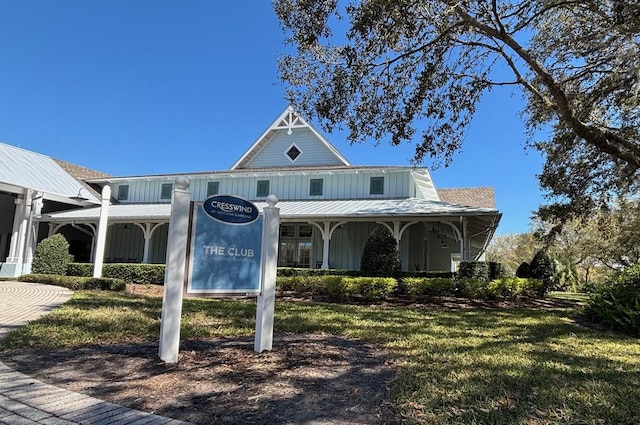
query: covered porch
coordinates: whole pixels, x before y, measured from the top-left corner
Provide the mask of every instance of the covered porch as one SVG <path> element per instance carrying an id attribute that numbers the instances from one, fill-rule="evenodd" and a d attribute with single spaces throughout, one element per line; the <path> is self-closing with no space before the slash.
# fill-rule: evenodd
<path id="1" fill-rule="evenodd" d="M 494 209 L 471 207 L 437 201 L 410 198 L 394 200 L 298 201 L 284 201 L 277 204 L 280 210 L 279 266 L 292 267 L 359 270 L 362 250 L 373 229 L 380 225 L 386 227 L 397 241 L 403 270 L 455 271 L 458 261 L 481 259 L 502 215 Z M 104 262 L 165 263 L 168 226 L 171 204 L 118 204 L 109 206 Z M 85 254 L 81 258 L 74 252 L 79 260 L 94 262 L 100 207 L 38 215 L 37 220 L 48 224 L 49 234 L 59 233 L 72 236 L 71 247 L 84 245 Z M 257 201 L 258 208 L 262 209 L 266 204 Z"/>

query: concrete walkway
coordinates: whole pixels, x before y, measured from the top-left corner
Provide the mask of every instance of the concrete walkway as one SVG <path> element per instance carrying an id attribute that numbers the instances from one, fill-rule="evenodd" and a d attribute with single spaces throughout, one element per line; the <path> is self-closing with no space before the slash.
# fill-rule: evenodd
<path id="1" fill-rule="evenodd" d="M 162 424 L 173 425 L 185 425 L 189 423 L 127 408 L 81 394 L 68 391 L 44 383 L 14 370 L 0 362 L 0 425 L 73 425 L 77 424 L 106 425 L 158 425 Z M 30 283 L 0 281 L 0 340 L 9 332 L 47 313 L 67 301 L 72 296 L 72 291 L 60 287 Z"/>

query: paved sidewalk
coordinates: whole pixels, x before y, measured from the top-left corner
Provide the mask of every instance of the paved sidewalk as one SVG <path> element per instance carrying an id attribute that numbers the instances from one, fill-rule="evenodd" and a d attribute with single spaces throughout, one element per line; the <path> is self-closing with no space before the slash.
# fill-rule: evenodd
<path id="1" fill-rule="evenodd" d="M 81 394 L 68 391 L 46 384 L 14 370 L 0 362 L 0 425 L 73 425 L 77 424 L 98 425 L 186 425 L 189 423 L 123 407 Z M 69 289 L 54 286 L 29 283 L 0 281 L 0 340 L 9 332 L 49 312 L 69 299 L 73 293 Z"/>

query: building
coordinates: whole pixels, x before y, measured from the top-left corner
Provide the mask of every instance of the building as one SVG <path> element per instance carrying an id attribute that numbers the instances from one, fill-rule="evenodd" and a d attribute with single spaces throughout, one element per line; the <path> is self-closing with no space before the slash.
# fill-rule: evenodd
<path id="1" fill-rule="evenodd" d="M 428 169 L 402 166 L 354 166 L 318 131 L 289 106 L 228 170 L 196 173 L 116 177 L 94 172 L 37 154 L 0 144 L 0 156 L 7 150 L 33 165 L 24 179 L 17 178 L 24 170 L 16 166 L 13 172 L 0 173 L 0 252 L 4 246 L 7 255 L 1 271 L 5 276 L 28 272 L 34 241 L 55 233 L 62 233 L 67 237 L 77 261 L 93 261 L 98 222 L 101 209 L 99 191 L 106 185 L 110 185 L 112 197 L 108 211 L 108 226 L 104 262 L 165 263 L 171 195 L 175 178 L 184 174 L 189 178 L 192 200 L 199 201 L 215 194 L 232 194 L 252 201 L 261 209 L 268 194 L 276 194 L 281 216 L 278 266 L 317 268 L 359 269 L 362 250 L 373 229 L 380 225 L 387 227 L 397 241 L 403 270 L 454 270 L 460 260 L 481 259 L 502 215 L 495 207 L 493 188 L 436 189 Z M 30 235 L 26 230 L 35 226 L 38 231 Z M 35 177 L 41 175 L 49 187 Z"/>

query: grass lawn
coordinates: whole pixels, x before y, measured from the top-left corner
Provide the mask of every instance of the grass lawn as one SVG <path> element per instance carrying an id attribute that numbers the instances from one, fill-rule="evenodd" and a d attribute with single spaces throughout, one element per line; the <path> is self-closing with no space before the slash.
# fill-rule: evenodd
<path id="1" fill-rule="evenodd" d="M 392 388 L 392 396 L 400 417 L 411 423 L 448 424 L 640 424 L 640 339 L 584 328 L 573 323 L 576 309 L 499 309 L 483 308 L 452 311 L 393 306 L 364 306 L 276 301 L 275 333 L 293 332 L 298 333 L 317 332 L 358 338 L 387 347 L 394 354 L 401 371 Z M 100 292 L 78 292 L 62 308 L 10 334 L 2 343 L 7 349 L 28 346 L 58 347 L 98 343 L 116 343 L 131 340 L 159 340 L 161 299 Z M 183 310 L 182 339 L 251 335 L 254 331 L 255 304 L 250 302 L 197 299 L 185 299 Z"/>

